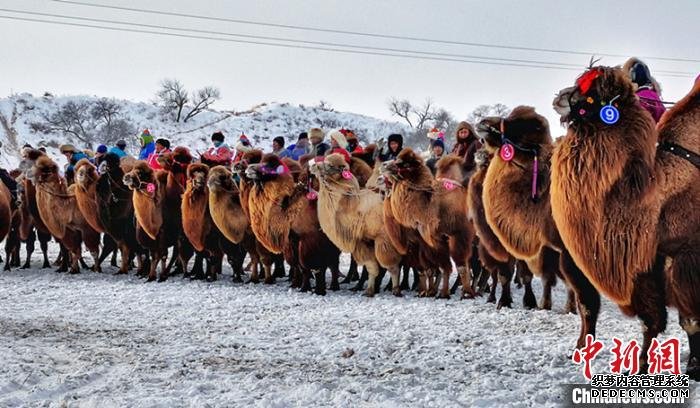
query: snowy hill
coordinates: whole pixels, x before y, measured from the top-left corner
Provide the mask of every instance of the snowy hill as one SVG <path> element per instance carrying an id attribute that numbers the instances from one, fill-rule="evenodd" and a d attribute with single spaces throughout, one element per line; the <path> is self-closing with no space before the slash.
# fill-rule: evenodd
<path id="1" fill-rule="evenodd" d="M 358 114 L 332 111 L 328 109 L 283 103 L 263 103 L 243 112 L 207 110 L 184 123 L 175 121 L 153 104 L 123 100 L 106 99 L 95 96 L 57 96 L 47 95 L 39 97 L 24 93 L 0 99 L 0 166 L 12 167 L 18 162 L 20 148 L 26 143 L 36 146 L 45 146 L 50 154 L 61 161 L 58 146 L 69 142 L 80 148 L 95 149 L 97 145 L 124 138 L 129 144 L 128 151 L 135 155 L 139 149 L 137 136 L 143 128 L 148 128 L 154 136 L 168 138 L 173 146 L 182 145 L 189 147 L 195 153 L 208 147 L 210 134 L 221 129 L 227 136 L 227 142 L 234 146 L 240 132 L 245 133 L 256 147 L 270 150 L 272 137 L 284 136 L 288 143 L 294 143 L 299 133 L 313 127 L 321 127 L 327 130 L 344 127 L 354 130 L 363 144 L 394 132 L 405 133 L 410 130 L 404 125 Z M 94 113 L 93 108 L 101 101 L 113 102 L 117 112 L 111 119 L 113 124 L 119 122 L 122 126 L 114 126 L 115 132 L 105 132 L 105 119 Z M 64 112 L 68 118 L 78 123 L 62 123 L 57 126 L 47 126 L 47 121 L 59 112 Z M 57 129 L 61 127 L 79 129 L 77 134 Z"/>

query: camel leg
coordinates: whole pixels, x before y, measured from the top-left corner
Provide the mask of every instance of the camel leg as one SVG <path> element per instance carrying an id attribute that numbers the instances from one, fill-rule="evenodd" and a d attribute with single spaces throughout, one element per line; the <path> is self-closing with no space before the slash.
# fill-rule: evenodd
<path id="1" fill-rule="evenodd" d="M 471 274 L 467 266 L 458 266 L 458 272 L 462 285 L 462 292 L 461 299 L 470 299 L 475 298 L 477 294 L 474 290 L 470 281 L 471 279 Z"/>
<path id="2" fill-rule="evenodd" d="M 419 272 L 418 276 L 419 278 L 418 297 L 427 297 L 429 292 L 429 270 L 424 270 Z"/>
<path id="3" fill-rule="evenodd" d="M 119 250 L 121 254 L 121 264 L 119 270 L 114 275 L 124 274 L 128 274 L 129 267 L 131 259 L 131 254 L 129 246 L 125 242 L 119 243 Z"/>
<path id="4" fill-rule="evenodd" d="M 112 253 L 110 264 L 111 266 L 116 267 L 118 266 L 117 257 L 118 248 L 115 248 L 115 249 Z"/>
<path id="5" fill-rule="evenodd" d="M 316 295 L 325 296 L 326 294 L 326 281 L 325 277 L 326 273 L 325 268 L 318 270 L 312 270 L 311 272 L 313 273 L 315 281 L 315 287 L 314 292 Z"/>
<path id="6" fill-rule="evenodd" d="M 162 256 L 159 250 L 151 250 L 151 262 L 148 275 L 147 282 L 154 282 L 157 278 L 157 268 L 161 261 Z"/>
<path id="7" fill-rule="evenodd" d="M 512 308 L 511 282 L 513 273 L 509 263 L 505 262 L 506 263 L 501 263 L 498 269 L 498 280 L 501 285 L 501 295 L 497 305 L 497 309 L 501 309 L 503 307 Z M 495 285 L 494 290 L 495 292 Z"/>
<path id="8" fill-rule="evenodd" d="M 529 309 L 533 309 L 537 307 L 537 303 L 535 295 L 532 289 L 532 281 L 533 277 L 532 273 L 527 265 L 525 261 L 518 260 L 516 263 L 517 272 L 524 287 L 523 304 L 524 308 Z"/>
<path id="9" fill-rule="evenodd" d="M 402 278 L 400 286 L 401 286 L 401 290 L 406 290 L 406 291 L 410 290 L 411 286 L 410 285 L 410 267 L 404 263 L 402 263 L 400 267 L 400 269 L 402 272 Z"/>
<path id="10" fill-rule="evenodd" d="M 496 303 L 496 294 L 497 286 L 499 282 L 499 273 L 498 268 L 491 268 L 490 274 L 491 282 L 491 286 L 489 295 L 487 299 L 487 303 Z"/>
<path id="11" fill-rule="evenodd" d="M 366 290 L 363 295 L 367 297 L 372 297 L 376 294 L 377 278 L 379 277 L 380 273 L 379 265 L 375 262 L 371 262 L 362 266 L 366 267 L 368 277 L 367 282 L 368 285 Z"/>
<path id="12" fill-rule="evenodd" d="M 307 292 L 311 290 L 311 286 L 310 282 L 312 273 L 308 268 L 301 268 L 302 270 L 302 281 L 300 289 L 300 292 Z"/>
<path id="13" fill-rule="evenodd" d="M 411 290 L 414 291 L 420 290 L 421 280 L 419 271 L 415 268 L 409 268 L 412 270 L 413 276 L 413 282 L 411 286 Z"/>
<path id="14" fill-rule="evenodd" d="M 399 275 L 401 271 L 401 265 L 389 269 L 389 271 L 393 288 L 392 289 L 392 294 L 397 297 L 403 297 L 403 294 L 401 292 L 400 278 Z"/>
<path id="15" fill-rule="evenodd" d="M 359 279 L 358 268 L 358 266 L 356 260 L 351 255 L 351 260 L 348 272 L 345 277 L 340 283 L 344 284 L 348 284 L 354 281 Z"/>
<path id="16" fill-rule="evenodd" d="M 543 250 L 542 272 L 543 290 L 540 306 L 541 309 L 546 310 L 551 310 L 552 305 L 552 301 L 551 297 L 552 289 L 556 284 L 557 274 L 559 271 L 559 253 L 558 253 L 550 248 L 545 247 Z"/>
<path id="17" fill-rule="evenodd" d="M 681 326 L 686 332 L 688 336 L 690 351 L 689 357 L 686 369 L 686 373 L 693 381 L 700 381 L 700 321 L 694 318 L 680 316 L 680 322 Z"/>
<path id="18" fill-rule="evenodd" d="M 663 272 L 664 262 L 664 257 L 658 256 L 652 270 L 646 273 L 638 275 L 635 284 L 632 295 L 632 299 L 631 310 L 637 314 L 642 321 L 643 335 L 643 341 L 639 356 L 639 365 L 640 373 L 645 374 L 648 370 L 648 363 L 647 358 L 652 339 L 656 338 L 659 334 L 665 330 L 667 322 L 667 316 L 666 301 Z"/>
<path id="19" fill-rule="evenodd" d="M 59 254 L 57 258 L 60 259 L 59 266 L 56 272 L 60 273 L 69 271 L 70 261 L 70 254 L 68 250 L 61 242 Z"/>
<path id="20" fill-rule="evenodd" d="M 354 287 L 350 288 L 351 291 L 360 291 L 364 288 L 364 284 L 368 281 L 368 271 L 367 269 L 364 265 L 362 271 L 357 283 Z"/>
<path id="21" fill-rule="evenodd" d="M 278 270 L 279 258 L 278 256 L 273 256 L 273 264 L 268 267 L 266 265 L 264 272 L 264 284 L 274 284 L 276 280 L 275 279 L 279 274 Z M 284 277 L 284 273 L 282 273 L 282 277 Z"/>
<path id="22" fill-rule="evenodd" d="M 377 288 L 377 290 L 380 290 L 382 282 L 386 273 L 386 269 L 385 269 L 380 266 L 379 269 L 379 273 L 375 279 L 375 288 Z M 389 290 L 389 288 L 385 288 L 385 292 Z"/>
<path id="23" fill-rule="evenodd" d="M 207 274 L 206 279 L 209 283 L 217 280 L 217 274 L 221 273 L 223 262 L 223 254 L 218 251 L 213 252 L 215 253 L 210 253 L 210 256 L 208 257 L 209 265 L 207 269 Z"/>
<path id="24" fill-rule="evenodd" d="M 597 320 L 599 314 L 601 301 L 600 296 L 595 288 L 585 276 L 575 263 L 568 251 L 563 251 L 560 256 L 560 269 L 569 287 L 574 292 L 577 306 L 581 321 L 579 337 L 576 344 L 577 349 L 583 348 L 585 344 L 586 335 L 589 334 L 595 337 Z"/>
<path id="25" fill-rule="evenodd" d="M 204 265 L 205 258 L 208 259 L 204 254 L 200 252 L 196 252 L 192 270 L 190 271 L 189 276 L 194 280 L 206 280 L 206 273 Z M 182 265 L 183 271 L 187 272 L 187 266 L 191 257 L 181 257 L 178 261 Z"/>
<path id="26" fill-rule="evenodd" d="M 21 269 L 26 269 L 30 268 L 31 264 L 31 256 L 35 250 L 36 238 L 36 232 L 32 229 L 25 243 L 26 257 L 25 263 L 22 265 Z"/>
<path id="27" fill-rule="evenodd" d="M 567 287 L 567 301 L 564 308 L 564 313 L 567 314 L 571 313 L 572 314 L 576 314 L 577 312 L 577 305 L 576 296 L 574 290 L 569 287 L 568 289 Z"/>
<path id="28" fill-rule="evenodd" d="M 340 281 L 339 283 L 340 275 L 340 260 L 339 256 L 332 260 L 329 265 L 331 273 L 331 283 L 329 287 L 330 291 L 336 291 L 340 290 Z"/>
<path id="29" fill-rule="evenodd" d="M 450 294 L 452 295 L 456 293 L 458 288 L 461 286 L 462 282 L 461 276 L 460 274 L 460 279 L 457 279 L 454 281 L 450 290 Z"/>
<path id="30" fill-rule="evenodd" d="M 165 253 L 166 255 L 162 256 L 160 261 L 161 267 L 161 272 L 158 278 L 158 282 L 164 282 L 168 279 L 169 275 L 169 271 L 170 271 L 167 265 L 167 250 Z"/>
<path id="31" fill-rule="evenodd" d="M 284 260 L 283 256 L 275 256 L 274 263 L 273 284 L 274 282 L 274 278 L 284 278 L 286 277 L 284 265 Z"/>
<path id="32" fill-rule="evenodd" d="M 52 267 L 48 256 L 48 244 L 52 237 L 49 234 L 45 234 L 39 231 L 37 234 L 40 243 L 40 247 L 43 255 L 43 263 L 42 268 L 46 269 Z"/>

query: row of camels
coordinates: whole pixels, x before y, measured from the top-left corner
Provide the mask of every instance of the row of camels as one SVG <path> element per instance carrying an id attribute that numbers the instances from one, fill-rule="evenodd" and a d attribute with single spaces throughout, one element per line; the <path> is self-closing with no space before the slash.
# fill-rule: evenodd
<path id="1" fill-rule="evenodd" d="M 321 161 L 296 161 L 253 150 L 231 168 L 194 161 L 188 149 L 180 146 L 160 159 L 163 170 L 154 171 L 144 162 L 120 159 L 108 153 L 96 166 L 86 160 L 77 163 L 73 182 L 63 179 L 55 162 L 41 152 L 33 150 L 19 168 L 19 199 L 15 204 L 5 186 L 0 184 L 0 235 L 6 237 L 6 269 L 17 256 L 19 243 L 40 239 L 47 267 L 46 243 L 51 236 L 61 245 L 60 270 L 78 273 L 82 265 L 82 243 L 91 253 L 95 272 L 113 251 L 122 254 L 118 272 L 125 275 L 133 266 L 147 281 L 165 280 L 173 273 L 212 280 L 221 274 L 224 258 L 230 263 L 235 281 L 242 281 L 249 259 L 250 281 L 270 283 L 285 275 L 283 262 L 287 262 L 292 287 L 321 294 L 340 288 L 339 254 L 351 253 L 354 266 L 365 270 L 356 288 L 365 287 L 366 296 L 375 296 L 385 272 L 390 275 L 390 292 L 399 297 L 409 286 L 407 270 L 412 269 L 418 295 L 448 298 L 455 288 L 448 283 L 454 271 L 464 299 L 481 295 L 490 277 L 489 299 L 500 308 L 512 306 L 511 283 L 517 270 L 517 282 L 525 286 L 524 306 L 537 307 L 530 283 L 534 275 L 544 281 L 539 308 L 552 308 L 551 288 L 561 280 L 569 292 L 566 310 L 579 314 L 581 325 L 575 347 L 582 348 L 588 334 L 595 336 L 602 295 L 644 323 L 640 367 L 647 368 L 646 355 L 653 339 L 666 328 L 668 306 L 678 310 L 680 324 L 688 335 L 690 352 L 686 373 L 700 381 L 700 163 L 700 81 L 656 123 L 639 102 L 634 85 L 619 67 L 595 66 L 583 73 L 573 86 L 561 90 L 553 102 L 567 133 L 554 141 L 547 120 L 530 107 L 518 106 L 506 117 L 488 117 L 475 125 L 483 146 L 470 169 L 460 157 L 446 156 L 439 161 L 434 176 L 419 153 L 405 147 L 394 161 L 378 162 L 379 145 L 369 145 L 364 153 L 354 153 L 350 162 L 336 153 Z M 613 124 L 600 119 L 597 112 L 613 105 L 620 116 Z M 477 274 L 470 263 L 475 250 L 485 273 Z M 344 281 L 360 277 L 351 270 Z"/>

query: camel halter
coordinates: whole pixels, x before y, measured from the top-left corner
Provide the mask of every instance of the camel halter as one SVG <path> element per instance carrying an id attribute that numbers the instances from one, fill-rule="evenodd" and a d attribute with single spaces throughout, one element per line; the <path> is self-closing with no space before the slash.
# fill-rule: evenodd
<path id="1" fill-rule="evenodd" d="M 514 142 L 507 137 L 505 133 L 505 120 L 501 117 L 500 126 L 500 130 L 496 132 L 499 133 L 501 137 L 501 146 L 499 150 L 500 156 L 505 162 L 511 162 L 515 156 L 515 151 L 519 151 L 533 156 L 533 164 L 531 190 L 531 201 L 536 202 L 540 199 L 537 191 L 539 170 L 538 158 L 539 154 L 539 147 L 528 148 L 518 143 Z M 517 163 L 512 163 L 522 168 Z"/>

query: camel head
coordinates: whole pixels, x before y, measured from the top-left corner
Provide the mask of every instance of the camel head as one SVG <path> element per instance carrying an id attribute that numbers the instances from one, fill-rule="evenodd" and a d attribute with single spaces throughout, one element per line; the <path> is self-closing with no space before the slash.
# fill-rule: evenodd
<path id="1" fill-rule="evenodd" d="M 148 163 L 144 161 L 138 161 L 134 166 L 134 168 L 123 176 L 123 182 L 130 190 L 141 190 L 147 187 L 148 184 L 155 184 L 157 183 L 155 171 L 149 167 Z"/>
<path id="2" fill-rule="evenodd" d="M 46 155 L 41 156 L 35 161 L 31 172 L 32 176 L 30 179 L 37 184 L 57 182 L 61 182 L 58 165 Z"/>
<path id="3" fill-rule="evenodd" d="M 110 173 L 108 174 L 114 175 L 117 171 L 121 169 L 121 162 L 120 157 L 113 153 L 108 153 L 104 155 L 98 167 L 98 173 L 101 175 Z"/>
<path id="4" fill-rule="evenodd" d="M 471 172 L 466 171 L 464 168 L 464 161 L 461 157 L 454 155 L 444 155 L 436 164 L 436 178 L 442 178 L 454 180 L 459 182 L 463 185 L 466 185 Z"/>
<path id="5" fill-rule="evenodd" d="M 233 173 L 223 166 L 214 166 L 209 172 L 207 183 L 209 190 L 214 193 L 218 193 L 222 191 L 228 192 L 237 191 L 237 185 L 234 179 Z"/>
<path id="6" fill-rule="evenodd" d="M 233 164 L 233 172 L 240 176 L 244 176 L 247 168 L 251 164 L 257 164 L 262 160 L 263 154 L 262 150 L 255 149 L 245 153 L 241 158 L 241 160 Z"/>
<path id="7" fill-rule="evenodd" d="M 207 182 L 209 174 L 209 168 L 206 164 L 198 163 L 194 163 L 189 166 L 187 170 L 187 175 L 188 181 L 191 185 L 193 190 L 198 191 L 204 190 L 207 185 Z"/>
<path id="8" fill-rule="evenodd" d="M 323 184 L 330 187 L 340 186 L 353 187 L 359 187 L 357 180 L 350 171 L 349 167 L 343 156 L 339 154 L 331 154 L 322 162 L 317 163 L 311 166 L 311 173 L 320 179 Z"/>
<path id="9" fill-rule="evenodd" d="M 561 123 L 577 126 L 578 124 L 595 122 L 607 126 L 603 120 L 609 110 L 603 108 L 608 105 L 612 105 L 620 112 L 624 112 L 625 107 L 638 103 L 635 94 L 635 88 L 628 75 L 618 67 L 597 66 L 589 69 L 577 78 L 575 85 L 561 90 L 554 99 L 553 104 L 554 109 L 561 117 Z M 607 120 L 611 120 L 614 114 L 610 114 Z"/>
<path id="10" fill-rule="evenodd" d="M 187 168 L 192 162 L 193 158 L 188 148 L 182 146 L 178 146 L 171 152 L 164 154 L 158 158 L 159 163 L 163 168 L 165 170 L 174 173 L 185 173 Z"/>
<path id="11" fill-rule="evenodd" d="M 96 169 L 94 165 L 90 163 L 88 159 L 82 159 L 75 165 L 75 181 L 77 185 L 83 189 L 87 189 L 90 185 L 94 185 L 99 177 Z"/>
<path id="12" fill-rule="evenodd" d="M 492 155 L 484 146 L 475 152 L 474 159 L 477 168 L 480 169 L 487 168 L 490 162 Z"/>
<path id="13" fill-rule="evenodd" d="M 382 173 L 391 180 L 417 180 L 424 176 L 426 172 L 430 175 L 430 171 L 426 166 L 420 155 L 415 152 L 410 148 L 404 148 L 400 153 L 395 160 L 387 161 L 381 164 L 381 169 Z"/>
<path id="14" fill-rule="evenodd" d="M 290 170 L 284 162 L 280 158 L 273 154 L 265 154 L 260 163 L 254 164 L 250 164 L 247 168 L 245 174 L 249 179 L 253 180 L 256 184 L 261 185 L 267 182 L 287 177 L 291 178 Z"/>
<path id="15" fill-rule="evenodd" d="M 45 153 L 43 151 L 35 149 L 29 149 L 26 154 L 26 155 L 20 162 L 18 168 L 28 179 L 32 180 L 33 175 L 32 172 L 34 164 L 39 157 L 45 156 Z"/>
<path id="16" fill-rule="evenodd" d="M 540 147 L 552 143 L 548 122 L 544 117 L 536 113 L 534 108 L 526 106 L 517 106 L 507 118 L 493 117 L 488 117 L 478 122 L 476 130 L 480 138 L 484 141 L 484 145 L 489 154 L 493 154 L 498 150 L 502 157 L 509 154 L 513 159 L 524 158 L 531 158 L 539 154 Z M 510 145 L 509 150 L 500 152 L 500 149 L 505 145 Z"/>

